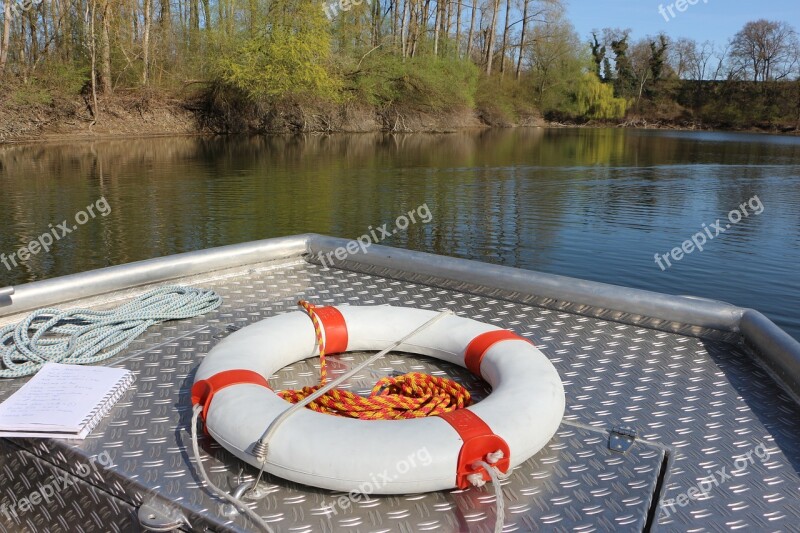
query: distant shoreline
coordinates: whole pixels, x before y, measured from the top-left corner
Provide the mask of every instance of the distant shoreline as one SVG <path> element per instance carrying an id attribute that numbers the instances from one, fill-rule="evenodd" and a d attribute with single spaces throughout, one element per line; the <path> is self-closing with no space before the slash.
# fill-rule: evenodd
<path id="1" fill-rule="evenodd" d="M 675 122 L 637 118 L 616 121 L 556 122 L 533 116 L 522 117 L 513 122 L 480 109 L 433 113 L 402 109 L 380 110 L 366 107 L 352 108 L 303 109 L 295 106 L 257 116 L 236 117 L 237 123 L 232 127 L 230 117 L 221 117 L 188 102 L 165 101 L 134 105 L 121 99 L 103 105 L 99 122 L 92 126 L 92 119 L 80 102 L 61 103 L 57 106 L 41 106 L 0 110 L 0 146 L 37 143 L 51 143 L 170 137 L 177 136 L 264 135 L 358 133 L 437 134 L 477 129 L 525 127 L 564 128 L 615 128 L 649 130 L 741 132 L 793 136 L 800 136 L 800 129 L 779 129 L 768 125 L 745 128 L 729 128 L 699 123 Z"/>

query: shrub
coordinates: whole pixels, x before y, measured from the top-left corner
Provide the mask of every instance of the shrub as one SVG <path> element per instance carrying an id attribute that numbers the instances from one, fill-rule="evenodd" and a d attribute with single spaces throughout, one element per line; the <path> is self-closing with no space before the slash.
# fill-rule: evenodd
<path id="1" fill-rule="evenodd" d="M 586 117 L 594 119 L 618 119 L 624 117 L 627 107 L 625 99 L 615 97 L 613 87 L 600 81 L 596 74 L 588 71 L 576 84 L 575 88 L 572 92 L 572 103 L 563 111 L 581 117 Z"/>
<path id="2" fill-rule="evenodd" d="M 286 16 L 278 16 L 267 32 L 255 36 L 244 34 L 225 45 L 216 69 L 217 79 L 243 91 L 255 99 L 280 99 L 293 96 L 335 99 L 339 96 L 340 81 L 329 72 L 330 56 L 330 36 L 324 14 L 318 3 L 313 0 L 300 0 L 289 7 L 276 4 L 273 8 L 276 12 L 286 10 Z"/>
<path id="3" fill-rule="evenodd" d="M 478 76 L 477 67 L 470 62 L 451 58 L 434 58 L 430 57 L 408 58 L 404 61 L 400 58 L 390 54 L 372 54 L 364 58 L 360 67 L 349 76 L 352 90 L 356 97 L 376 106 L 401 105 L 437 111 L 461 108 L 472 108 L 475 104 Z"/>

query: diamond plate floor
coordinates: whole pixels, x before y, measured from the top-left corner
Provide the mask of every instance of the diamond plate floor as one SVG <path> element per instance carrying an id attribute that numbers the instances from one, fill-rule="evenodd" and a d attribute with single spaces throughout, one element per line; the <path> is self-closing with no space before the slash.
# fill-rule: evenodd
<path id="1" fill-rule="evenodd" d="M 455 310 L 460 314 L 509 328 L 533 340 L 560 372 L 568 398 L 565 422 L 552 442 L 503 484 L 507 504 L 506 531 L 643 531 L 666 451 L 669 466 L 662 490 L 662 507 L 654 510 L 652 529 L 664 531 L 798 531 L 800 513 L 800 409 L 742 349 L 734 345 L 620 324 L 472 294 L 341 270 L 330 270 L 298 261 L 236 269 L 180 280 L 219 291 L 225 304 L 214 314 L 152 328 L 115 361 L 137 372 L 137 384 L 86 442 L 15 441 L 42 460 L 74 473 L 82 461 L 107 450 L 115 466 L 93 472 L 86 480 L 111 496 L 137 505 L 156 494 L 179 504 L 193 529 L 255 530 L 242 518 L 222 515 L 217 501 L 201 488 L 187 451 L 190 414 L 188 391 L 197 365 L 229 324 L 241 326 L 293 309 L 301 297 L 319 304 L 390 305 Z M 270 478 L 261 498 L 250 503 L 280 531 L 491 531 L 495 513 L 492 493 L 476 490 L 374 499 L 346 509 L 330 508 L 338 495 Z M 459 369 L 417 358 L 391 355 L 351 383 L 356 390 L 368 390 L 378 376 L 410 368 L 453 375 L 480 395 L 483 385 Z M 205 464 L 218 484 L 231 489 L 254 474 L 216 445 L 204 440 Z M 623 456 L 606 449 L 607 429 L 623 423 L 637 429 L 642 440 Z M 288 367 L 271 379 L 278 388 L 314 383 L 317 375 L 313 360 Z M 700 482 L 721 470 L 726 474 L 699 497 L 687 498 Z M 0 512 L 0 522 L 11 531 L 38 529 L 4 517 Z M 359 353 L 338 358 L 338 373 L 359 359 Z M 3 502 L 15 502 L 18 495 L 3 482 Z M 20 382 L 0 384 L 0 400 L 19 386 Z M 115 301 L 149 290 L 149 286 L 115 294 Z M 96 298 L 72 305 L 109 305 L 109 298 Z M 322 439 L 311 436 L 303 445 L 324 447 Z M 761 445 L 766 452 L 757 458 L 752 451 Z M 67 491 L 61 499 L 74 508 Z M 678 502 L 665 508 L 665 499 Z"/>

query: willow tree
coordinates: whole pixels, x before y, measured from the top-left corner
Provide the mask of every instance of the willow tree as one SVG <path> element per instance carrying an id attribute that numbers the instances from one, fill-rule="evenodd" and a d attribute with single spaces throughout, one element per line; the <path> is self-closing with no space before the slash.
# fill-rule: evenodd
<path id="1" fill-rule="evenodd" d="M 281 0 L 271 4 L 268 16 L 269 24 L 260 25 L 255 33 L 246 32 L 239 36 L 235 44 L 224 52 L 218 63 L 217 69 L 220 79 L 257 99 L 310 95 L 335 99 L 339 89 L 339 81 L 329 73 L 331 42 L 328 22 L 318 2 L 314 0 Z"/>
<path id="2" fill-rule="evenodd" d="M 589 72 L 584 74 L 577 85 L 574 96 L 576 105 L 574 111 L 577 115 L 597 119 L 612 119 L 621 118 L 625 115 L 627 104 L 625 99 L 615 97 L 613 88 L 609 85 L 601 82 L 594 72 Z"/>

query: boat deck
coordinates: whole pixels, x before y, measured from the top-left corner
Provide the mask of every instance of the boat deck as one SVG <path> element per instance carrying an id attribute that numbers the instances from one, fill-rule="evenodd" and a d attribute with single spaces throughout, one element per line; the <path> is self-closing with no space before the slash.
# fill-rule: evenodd
<path id="1" fill-rule="evenodd" d="M 568 403 L 561 429 L 546 448 L 518 468 L 502 485 L 506 504 L 506 531 L 675 531 L 795 531 L 800 520 L 800 407 L 753 353 L 731 333 L 687 326 L 676 332 L 627 323 L 611 312 L 566 312 L 532 294 L 487 289 L 463 282 L 444 284 L 439 278 L 344 264 L 327 269 L 305 254 L 193 274 L 168 281 L 216 290 L 225 302 L 217 311 L 196 318 L 154 326 L 124 352 L 105 364 L 133 369 L 138 380 L 114 410 L 85 441 L 0 440 L 0 483 L 3 501 L 12 512 L 0 512 L 0 531 L 140 531 L 138 513 L 150 525 L 182 515 L 184 531 L 257 531 L 245 516 L 229 512 L 201 485 L 191 458 L 189 427 L 191 416 L 189 392 L 195 369 L 214 344 L 231 331 L 279 313 L 295 310 L 297 299 L 336 305 L 387 305 L 454 310 L 457 314 L 503 326 L 531 339 L 561 373 Z M 349 506 L 337 503 L 340 495 L 267 476 L 249 504 L 279 532 L 493 531 L 495 506 L 492 488 L 403 496 L 372 497 Z M 416 370 L 453 376 L 481 398 L 488 392 L 484 383 L 462 369 L 421 357 L 392 353 L 349 383 L 354 390 L 367 391 L 380 376 Z M 253 479 L 255 472 L 205 437 L 201 441 L 206 467 L 216 484 L 232 492 L 242 481 Z M 277 389 L 314 384 L 318 378 L 318 360 L 308 360 L 281 370 L 270 382 Z M 165 282 L 156 282 L 71 301 L 69 307 L 111 307 Z M 53 501 L 21 509 L 18 499 L 66 474 L 73 482 L 57 491 Z M 625 453 L 609 450 L 610 431 L 620 425 L 636 429 L 637 439 Z M 367 356 L 355 353 L 330 358 L 333 375 L 343 372 Z M 325 455 L 325 435 L 311 435 L 297 446 L 315 446 Z M 0 382 L 0 401 L 19 387 L 24 380 Z M 114 466 L 100 465 L 96 458 L 106 451 Z M 0 324 L 18 320 L 23 314 L 0 317 Z"/>

